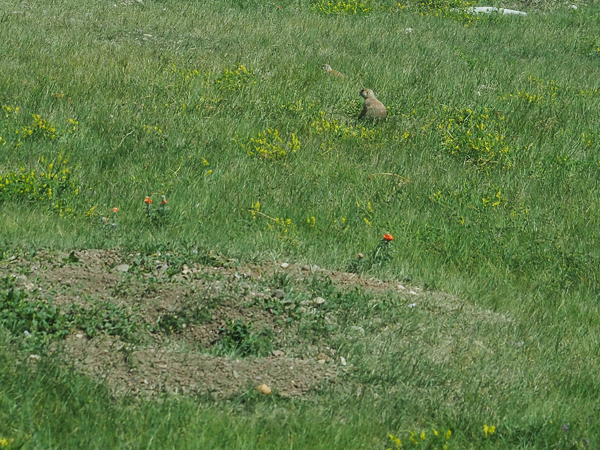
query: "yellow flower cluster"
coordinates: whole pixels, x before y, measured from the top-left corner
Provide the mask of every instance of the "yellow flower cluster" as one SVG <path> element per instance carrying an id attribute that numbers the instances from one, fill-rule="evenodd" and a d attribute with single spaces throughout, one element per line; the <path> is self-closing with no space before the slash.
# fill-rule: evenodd
<path id="1" fill-rule="evenodd" d="M 528 80 L 530 83 L 530 89 L 534 93 L 526 91 L 519 91 L 515 94 L 509 94 L 502 97 L 502 100 L 517 99 L 529 105 L 533 105 L 544 106 L 556 101 L 558 91 L 558 87 L 553 80 L 545 81 L 529 75 Z"/>
<path id="2" fill-rule="evenodd" d="M 249 156 L 258 156 L 268 160 L 283 159 L 289 154 L 297 152 L 300 148 L 300 143 L 294 132 L 286 143 L 279 135 L 279 131 L 275 129 L 268 129 L 260 133 L 255 137 L 251 137 L 249 143 L 243 146 Z"/>
<path id="3" fill-rule="evenodd" d="M 239 89 L 251 82 L 254 78 L 253 71 L 248 69 L 242 64 L 238 64 L 238 67 L 232 70 L 226 69 L 222 75 L 216 81 L 217 86 L 221 89 L 230 91 Z M 252 84 L 256 84 L 255 80 Z"/>
<path id="4" fill-rule="evenodd" d="M 319 0 L 314 2 L 312 8 L 314 12 L 325 15 L 344 14 L 349 14 L 353 15 L 360 14 L 368 14 L 373 11 L 375 4 L 373 0 L 341 0 L 335 1 Z"/>
<path id="5" fill-rule="evenodd" d="M 452 0 L 425 0 L 419 4 L 421 16 L 430 16 L 453 19 L 462 23 L 466 26 L 472 25 L 477 22 L 481 18 L 476 14 L 471 13 L 469 9 L 476 5 L 474 1 Z"/>
<path id="6" fill-rule="evenodd" d="M 450 154 L 464 159 L 482 168 L 490 168 L 505 160 L 512 149 L 507 143 L 504 133 L 504 117 L 497 114 L 490 114 L 487 108 L 478 113 L 468 108 L 463 110 L 456 110 L 444 107 L 449 117 L 442 123 L 438 127 L 442 134 L 442 145 Z"/>
<path id="7" fill-rule="evenodd" d="M 452 431 L 448 430 L 445 434 L 441 434 L 436 429 L 432 428 L 431 431 L 433 435 L 429 440 L 425 430 L 422 430 L 420 434 L 412 431 L 408 431 L 409 436 L 408 440 L 412 443 L 413 447 L 440 448 L 444 450 L 448 450 L 448 442 L 452 435 Z M 402 449 L 402 444 L 401 439 L 391 434 L 387 434 L 397 450 L 398 449 Z M 437 447 L 438 444 L 441 447 Z"/>
<path id="8" fill-rule="evenodd" d="M 23 200 L 33 202 L 42 201 L 51 202 L 54 208 L 58 210 L 61 214 L 72 211 L 71 200 L 80 193 L 78 188 L 71 178 L 71 172 L 67 164 L 68 160 L 59 156 L 57 163 L 51 163 L 47 166 L 45 171 L 37 172 L 33 170 L 27 170 L 22 167 L 17 171 L 8 172 L 0 175 L 0 201 L 6 201 Z"/>
<path id="9" fill-rule="evenodd" d="M 33 122 L 33 128 L 37 134 L 40 134 L 45 137 L 52 139 L 56 138 L 56 131 L 55 126 L 50 123 L 39 115 L 32 114 Z"/>
<path id="10" fill-rule="evenodd" d="M 321 112 L 319 118 L 315 119 L 310 125 L 313 131 L 318 135 L 326 135 L 346 139 L 369 140 L 373 139 L 377 134 L 377 130 L 368 128 L 361 126 L 348 125 L 341 123 L 336 119 L 327 119 L 324 112 Z"/>

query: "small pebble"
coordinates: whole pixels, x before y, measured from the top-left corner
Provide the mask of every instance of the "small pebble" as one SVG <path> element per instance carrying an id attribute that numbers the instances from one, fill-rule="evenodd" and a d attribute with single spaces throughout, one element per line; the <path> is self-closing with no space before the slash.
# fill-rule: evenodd
<path id="1" fill-rule="evenodd" d="M 267 395 L 271 393 L 271 388 L 267 385 L 265 384 L 261 384 L 258 388 L 258 389 L 262 394 Z"/>
<path id="2" fill-rule="evenodd" d="M 283 351 L 277 350 L 272 351 L 272 353 L 273 357 L 281 357 L 285 356 L 285 353 Z"/>
<path id="3" fill-rule="evenodd" d="M 318 305 L 321 305 L 326 303 L 326 300 L 324 298 L 320 297 L 317 297 L 313 299 L 313 302 Z"/>
<path id="4" fill-rule="evenodd" d="M 340 361 L 343 366 L 346 366 L 347 364 L 346 359 L 344 357 L 340 357 Z"/>
<path id="5" fill-rule="evenodd" d="M 289 266 L 289 264 L 287 263 L 283 263 L 279 266 L 283 269 L 287 269 Z"/>
<path id="6" fill-rule="evenodd" d="M 416 305 L 416 303 L 412 303 L 407 306 L 410 308 L 414 308 Z"/>

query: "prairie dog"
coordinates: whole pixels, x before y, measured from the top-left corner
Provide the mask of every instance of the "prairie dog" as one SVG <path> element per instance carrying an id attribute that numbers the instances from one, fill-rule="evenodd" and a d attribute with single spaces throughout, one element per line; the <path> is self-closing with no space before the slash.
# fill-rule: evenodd
<path id="1" fill-rule="evenodd" d="M 332 69 L 330 65 L 328 64 L 324 64 L 322 67 L 322 69 L 328 73 L 330 75 L 336 77 L 344 77 L 344 75 L 338 71 Z"/>
<path id="2" fill-rule="evenodd" d="M 386 117 L 387 113 L 386 107 L 377 99 L 371 89 L 364 89 L 359 93 L 365 100 L 362 112 L 360 113 L 359 118 L 365 117 L 375 119 L 382 119 Z"/>

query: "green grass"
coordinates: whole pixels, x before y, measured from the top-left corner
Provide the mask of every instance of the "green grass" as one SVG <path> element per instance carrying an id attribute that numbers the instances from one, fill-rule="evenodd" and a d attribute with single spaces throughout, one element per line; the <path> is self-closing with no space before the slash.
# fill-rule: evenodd
<path id="1" fill-rule="evenodd" d="M 436 16 L 412 4 L 405 8 L 368 1 L 373 10 L 364 14 L 321 14 L 307 2 L 86 2 L 42 0 L 32 5 L 3 1 L 0 29 L 0 198 L 0 233 L 7 257 L 12 248 L 121 248 L 141 251 L 200 248 L 247 260 L 263 255 L 345 270 L 359 253 L 371 253 L 386 232 L 394 235 L 394 252 L 387 264 L 374 265 L 368 275 L 411 280 L 420 286 L 452 293 L 468 304 L 510 316 L 515 321 L 492 331 L 493 356 L 474 358 L 469 369 L 433 361 L 419 367 L 410 356 L 383 349 L 374 381 L 363 366 L 353 384 L 385 386 L 378 396 L 361 397 L 325 388 L 317 404 L 252 398 L 242 407 L 190 400 L 120 404 L 90 382 L 57 368 L 29 371 L 12 352 L 4 352 L 2 393 L 4 436 L 27 442 L 26 447 L 211 447 L 331 448 L 392 446 L 386 435 L 433 427 L 453 428 L 456 448 L 584 448 L 583 438 L 598 446 L 600 435 L 597 425 L 599 292 L 600 277 L 599 206 L 600 82 L 595 76 L 600 52 L 598 7 L 593 4 L 572 11 L 555 2 L 529 11 L 529 17 L 493 17 L 470 24 L 461 18 Z M 379 124 L 355 120 L 362 106 L 358 92 L 368 86 L 388 108 L 388 120 Z M 461 380 L 466 383 L 461 401 L 448 401 L 441 386 Z M 499 429 L 493 440 L 483 440 L 481 426 L 494 418 Z M 329 78 L 319 70 L 324 62 L 345 74 L 345 79 Z M 459 326 L 432 315 L 423 324 L 433 328 Z M 364 341 L 351 351 L 367 360 L 370 352 Z M 525 357 L 502 344 L 524 341 Z M 169 199 L 164 214 L 157 213 L 162 195 Z M 456 358 L 467 358 L 470 348 L 459 348 Z M 492 402 L 482 397 L 497 392 Z"/>

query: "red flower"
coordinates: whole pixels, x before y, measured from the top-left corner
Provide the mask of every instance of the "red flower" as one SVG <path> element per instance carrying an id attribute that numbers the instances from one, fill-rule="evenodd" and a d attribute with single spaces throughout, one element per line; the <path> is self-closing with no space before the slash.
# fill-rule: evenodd
<path id="1" fill-rule="evenodd" d="M 151 205 L 152 201 L 149 197 L 146 197 L 144 201 L 145 203 L 149 205 L 150 203 Z"/>
<path id="2" fill-rule="evenodd" d="M 391 234 L 384 234 L 383 239 L 385 241 L 393 241 L 394 238 L 393 237 Z"/>
<path id="3" fill-rule="evenodd" d="M 111 211 L 116 213 L 118 211 L 118 207 L 115 207 L 111 209 Z"/>

